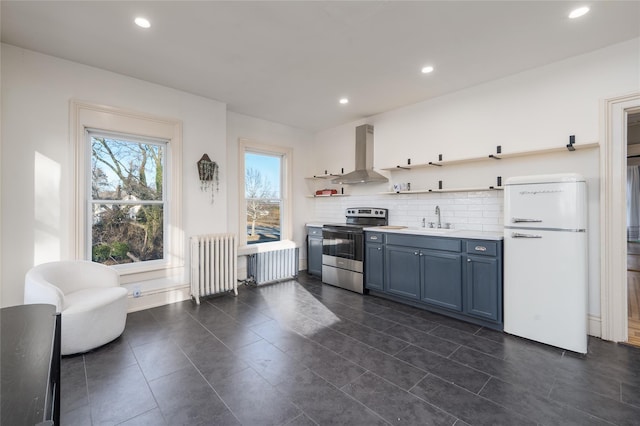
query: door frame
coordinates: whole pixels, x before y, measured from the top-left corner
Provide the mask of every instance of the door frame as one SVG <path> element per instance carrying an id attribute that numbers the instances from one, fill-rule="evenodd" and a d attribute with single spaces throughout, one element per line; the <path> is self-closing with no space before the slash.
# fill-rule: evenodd
<path id="1" fill-rule="evenodd" d="M 618 342 L 628 340 L 626 257 L 627 253 L 626 242 L 626 209 L 620 207 L 626 205 L 626 169 L 627 115 L 640 111 L 640 91 L 625 95 L 607 99 L 602 102 L 601 148 L 600 153 L 601 186 L 600 190 L 601 202 L 600 229 L 601 247 L 601 272 L 600 276 L 601 300 L 600 306 L 601 318 L 601 338 Z"/>

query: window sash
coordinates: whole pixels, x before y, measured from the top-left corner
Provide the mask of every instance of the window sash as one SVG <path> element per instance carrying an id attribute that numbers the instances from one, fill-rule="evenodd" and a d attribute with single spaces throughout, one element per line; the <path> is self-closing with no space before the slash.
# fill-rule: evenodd
<path id="1" fill-rule="evenodd" d="M 93 207 L 100 204 L 121 205 L 161 205 L 163 212 L 162 231 L 163 245 L 161 258 L 157 259 L 114 265 L 121 268 L 129 268 L 133 265 L 141 265 L 166 264 L 170 245 L 169 239 L 170 209 L 167 194 L 167 171 L 167 159 L 170 154 L 170 143 L 166 140 L 161 140 L 114 132 L 107 132 L 91 129 L 86 129 L 87 158 L 86 169 L 87 189 L 86 232 L 86 259 L 93 259 Z M 158 146 L 163 149 L 162 164 L 163 174 L 161 200 L 134 200 L 100 199 L 93 198 L 92 187 L 93 182 L 92 169 L 92 138 L 104 138 L 132 144 L 142 144 Z"/>
<path id="2" fill-rule="evenodd" d="M 239 242 L 241 247 L 248 247 L 263 244 L 270 244 L 270 242 L 255 243 L 249 244 L 247 240 L 247 222 L 248 218 L 247 211 L 246 184 L 245 180 L 246 174 L 246 164 L 245 157 L 247 153 L 279 157 L 280 159 L 280 192 L 279 197 L 270 197 L 269 199 L 275 201 L 279 201 L 280 207 L 280 236 L 279 241 L 291 240 L 292 236 L 292 202 L 291 198 L 292 188 L 291 176 L 293 155 L 292 149 L 284 147 L 260 144 L 244 139 L 239 139 L 238 159 L 239 163 L 239 189 L 238 193 L 239 197 L 239 233 L 240 237 Z"/>

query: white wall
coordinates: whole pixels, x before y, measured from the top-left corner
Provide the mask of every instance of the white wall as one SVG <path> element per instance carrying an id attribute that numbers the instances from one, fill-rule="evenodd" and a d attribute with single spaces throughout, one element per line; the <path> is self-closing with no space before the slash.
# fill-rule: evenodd
<path id="1" fill-rule="evenodd" d="M 600 129 L 600 103 L 602 99 L 640 90 L 640 38 L 600 50 L 460 91 L 455 93 L 323 131 L 316 135 L 313 156 L 316 161 L 313 169 L 316 174 L 327 169 L 335 174 L 344 166 L 347 172 L 353 169 L 354 127 L 365 122 L 374 125 L 375 168 L 383 168 L 403 164 L 411 157 L 412 164 L 435 161 L 441 153 L 444 160 L 484 156 L 494 153 L 498 144 L 504 153 L 565 146 L 570 135 L 575 135 L 577 144 L 598 142 Z M 442 179 L 447 187 L 470 187 L 494 185 L 496 177 L 562 172 L 579 172 L 587 178 L 589 189 L 589 314 L 599 317 L 600 309 L 599 265 L 600 261 L 599 225 L 600 193 L 599 152 L 595 150 L 568 152 L 508 160 L 393 173 L 390 184 L 353 186 L 344 188 L 353 197 L 315 200 L 315 218 L 340 220 L 340 206 L 351 203 L 357 207 L 361 202 L 391 204 L 391 218 L 397 203 L 389 200 L 390 195 L 375 195 L 388 190 L 392 183 L 410 181 L 413 189 L 437 187 L 437 181 Z M 410 213 L 406 220 L 409 225 L 425 212 L 426 204 L 416 201 L 408 207 Z M 432 201 L 436 195 L 419 196 Z"/>
<path id="2" fill-rule="evenodd" d="M 120 75 L 3 44 L 1 70 L 2 100 L 2 165 L 1 172 L 2 190 L 2 259 L 1 284 L 3 307 L 22 303 L 24 274 L 34 264 L 73 257 L 72 230 L 68 212 L 73 205 L 73 155 L 69 132 L 69 102 L 71 98 L 181 120 L 183 124 L 183 203 L 183 223 L 185 238 L 195 234 L 227 231 L 227 182 L 236 180 L 228 168 L 226 148 L 226 104 Z M 195 164 L 204 152 L 220 164 L 220 191 L 211 205 L 209 193 L 201 193 Z M 188 248 L 185 261 L 188 266 Z"/>
<path id="3" fill-rule="evenodd" d="M 293 240 L 300 246 L 301 268 L 306 261 L 306 246 L 305 241 L 306 235 L 305 224 L 311 216 L 313 209 L 313 200 L 305 197 L 308 193 L 306 189 L 304 177 L 308 172 L 311 162 L 311 155 L 313 136 L 311 132 L 256 118 L 228 111 L 227 118 L 227 161 L 230 175 L 238 176 L 238 143 L 240 139 L 246 139 L 259 144 L 291 148 L 293 152 L 292 166 L 293 170 L 292 178 L 293 222 Z M 239 201 L 238 179 L 228 182 L 228 205 L 229 229 L 233 232 L 240 232 Z M 242 278 L 242 270 L 245 266 L 243 258 L 239 264 Z"/>

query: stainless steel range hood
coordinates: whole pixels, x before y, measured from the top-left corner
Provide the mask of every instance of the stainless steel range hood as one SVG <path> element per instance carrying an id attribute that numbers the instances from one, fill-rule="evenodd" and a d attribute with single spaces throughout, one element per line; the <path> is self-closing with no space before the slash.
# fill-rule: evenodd
<path id="1" fill-rule="evenodd" d="M 338 184 L 356 184 L 373 182 L 378 183 L 388 182 L 387 178 L 373 170 L 373 125 L 362 125 L 356 127 L 355 160 L 355 170 L 340 177 L 333 179 L 331 183 Z"/>

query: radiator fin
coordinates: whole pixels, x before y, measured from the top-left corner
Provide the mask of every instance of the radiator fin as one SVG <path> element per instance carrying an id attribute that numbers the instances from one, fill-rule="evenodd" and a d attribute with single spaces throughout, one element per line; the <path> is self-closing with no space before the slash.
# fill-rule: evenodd
<path id="1" fill-rule="evenodd" d="M 210 234 L 191 237 L 191 295 L 199 305 L 201 297 L 231 291 L 237 296 L 237 240 L 235 234 Z"/>
<path id="2" fill-rule="evenodd" d="M 257 285 L 266 284 L 289 279 L 297 277 L 299 269 L 299 247 L 274 250 L 249 255 L 247 263 L 247 275 L 250 281 Z"/>

